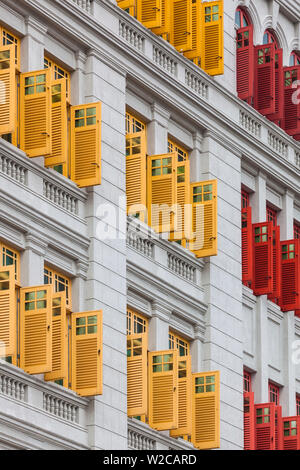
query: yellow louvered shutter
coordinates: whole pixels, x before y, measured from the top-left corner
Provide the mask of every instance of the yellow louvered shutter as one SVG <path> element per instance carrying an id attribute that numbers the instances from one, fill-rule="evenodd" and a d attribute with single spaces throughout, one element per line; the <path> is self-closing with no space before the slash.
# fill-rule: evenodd
<path id="1" fill-rule="evenodd" d="M 192 442 L 195 447 L 201 449 L 211 449 L 220 447 L 220 375 L 219 371 L 214 372 L 192 374 Z"/>
<path id="2" fill-rule="evenodd" d="M 188 219 L 185 224 L 185 209 L 187 204 L 190 204 L 190 160 L 185 161 L 176 163 L 177 171 L 177 209 L 175 219 L 175 223 L 174 232 L 171 237 L 171 240 L 181 240 L 185 246 L 185 240 L 190 237 L 191 229 Z"/>
<path id="3" fill-rule="evenodd" d="M 190 50 L 192 47 L 192 5 L 191 0 L 172 0 L 171 22 L 170 43 L 180 52 L 184 52 Z"/>
<path id="4" fill-rule="evenodd" d="M 97 102 L 79 106 L 75 106 L 71 108 L 71 179 L 80 187 L 87 187 L 101 184 L 101 103 Z"/>
<path id="5" fill-rule="evenodd" d="M 51 98 L 52 128 L 51 132 L 52 146 L 52 153 L 46 157 L 45 164 L 46 167 L 51 167 L 62 164 L 64 176 L 67 176 L 67 159 L 68 143 L 67 120 L 68 119 L 67 112 L 67 106 L 66 79 L 60 79 L 51 82 Z"/>
<path id="6" fill-rule="evenodd" d="M 15 50 L 15 46 L 10 45 L 0 47 L 0 135 L 14 132 L 16 129 L 17 101 L 16 78 Z"/>
<path id="7" fill-rule="evenodd" d="M 87 312 L 72 314 L 72 338 L 71 379 L 71 387 L 77 393 L 82 396 L 92 396 L 102 394 L 102 311 Z"/>
<path id="8" fill-rule="evenodd" d="M 165 39 L 169 41 L 170 40 L 171 18 L 171 1 L 169 0 L 161 0 L 161 25 L 158 27 L 151 28 L 154 33 L 161 36 Z"/>
<path id="9" fill-rule="evenodd" d="M 162 430 L 169 430 L 178 428 L 178 350 L 167 350 L 169 351 L 151 352 L 148 353 L 149 406 L 148 410 L 149 416 L 149 424 L 153 429 Z"/>
<path id="10" fill-rule="evenodd" d="M 127 335 L 127 404 L 128 416 L 131 417 L 143 415 L 147 415 L 147 333 L 141 334 Z"/>
<path id="11" fill-rule="evenodd" d="M 191 435 L 192 431 L 192 395 L 191 356 L 178 357 L 178 427 L 176 430 L 172 430 L 170 433 L 171 437 L 186 436 Z"/>
<path id="12" fill-rule="evenodd" d="M 190 51 L 184 52 L 186 57 L 193 60 L 197 65 L 200 65 L 201 53 L 201 27 L 202 29 L 201 16 L 202 8 L 201 4 L 201 0 L 194 0 L 192 4 L 192 46 Z"/>
<path id="13" fill-rule="evenodd" d="M 202 36 L 201 45 L 201 68 L 207 73 L 211 75 L 219 75 L 224 73 L 224 42 L 223 9 L 223 0 L 218 0 L 218 1 L 202 3 L 202 23 L 201 32 Z"/>
<path id="14" fill-rule="evenodd" d="M 11 363 L 16 365 L 17 327 L 16 299 L 15 288 L 15 271 L 14 266 L 0 268 L 0 358 L 11 358 Z"/>
<path id="15" fill-rule="evenodd" d="M 63 386 L 68 387 L 68 330 L 66 310 L 66 296 L 64 291 L 58 294 L 53 294 L 52 299 L 52 365 L 51 372 L 45 374 L 45 381 L 61 381 Z"/>
<path id="16" fill-rule="evenodd" d="M 51 286 L 39 286 L 20 289 L 20 367 L 26 372 L 30 374 L 40 374 L 51 371 L 52 365 L 52 316 L 51 312 L 52 302 L 52 291 Z"/>
<path id="17" fill-rule="evenodd" d="M 193 237 L 195 237 L 190 243 L 189 247 L 199 258 L 217 255 L 218 248 L 217 247 L 217 180 L 191 184 L 192 225 Z"/>
<path id="18" fill-rule="evenodd" d="M 51 134 L 51 74 L 50 70 L 44 70 L 21 74 L 20 83 L 20 147 L 29 157 L 44 156 L 51 154 L 52 149 Z"/>
<path id="19" fill-rule="evenodd" d="M 137 0 L 137 18 L 145 27 L 150 28 L 161 27 L 162 17 L 161 0 Z"/>
<path id="20" fill-rule="evenodd" d="M 145 211 L 147 202 L 146 193 L 146 135 L 145 130 L 141 132 L 131 133 L 132 132 L 126 134 L 126 185 L 127 207 L 127 212 L 132 215 L 139 214 L 141 220 L 145 221 Z"/>
<path id="21" fill-rule="evenodd" d="M 148 157 L 147 166 L 147 197 L 148 219 L 148 224 L 156 231 L 160 233 L 165 232 L 174 232 L 174 227 L 177 199 L 177 157 L 175 153 L 170 153 L 164 155 L 150 156 Z"/>

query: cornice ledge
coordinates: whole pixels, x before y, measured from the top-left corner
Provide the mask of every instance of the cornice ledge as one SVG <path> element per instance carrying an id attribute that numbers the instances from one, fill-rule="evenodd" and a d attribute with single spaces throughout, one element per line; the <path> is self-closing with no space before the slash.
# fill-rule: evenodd
<path id="1" fill-rule="evenodd" d="M 25 248 L 26 250 L 30 250 L 39 255 L 44 256 L 45 256 L 48 247 L 48 243 L 47 241 L 42 239 L 41 236 L 33 233 L 27 233 L 25 236 Z"/>
<path id="2" fill-rule="evenodd" d="M 103 51 L 97 50 L 93 48 L 90 48 L 87 53 L 87 58 L 89 57 L 93 57 L 111 67 L 114 71 L 119 73 L 122 77 L 126 78 L 127 76 L 127 72 L 125 68 L 120 66 L 120 64 L 118 63 L 109 56 L 103 53 Z"/>

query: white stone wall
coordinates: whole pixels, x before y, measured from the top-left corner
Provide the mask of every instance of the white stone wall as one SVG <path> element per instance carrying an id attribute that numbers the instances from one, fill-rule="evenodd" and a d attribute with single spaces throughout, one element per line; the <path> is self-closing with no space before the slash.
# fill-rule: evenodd
<path id="1" fill-rule="evenodd" d="M 25 183 L 0 170 L 0 238 L 21 250 L 22 285 L 32 285 L 43 282 L 44 261 L 73 278 L 74 310 L 103 309 L 104 330 L 103 395 L 90 400 L 85 423 L 85 445 L 93 449 L 123 449 L 127 447 L 126 379 L 126 304 L 146 315 L 150 321 L 149 346 L 151 350 L 168 348 L 168 332 L 170 327 L 191 341 L 194 371 L 221 370 L 221 449 L 239 449 L 243 448 L 243 418 L 242 383 L 243 365 L 253 372 L 256 401 L 268 401 L 268 379 L 281 386 L 284 414 L 295 414 L 295 393 L 300 391 L 300 369 L 291 362 L 292 341 L 300 339 L 300 322 L 291 314 L 284 314 L 264 297 L 256 299 L 250 290 L 241 286 L 241 257 L 240 184 L 250 191 L 254 218 L 257 222 L 265 220 L 267 201 L 279 210 L 283 237 L 290 237 L 293 218 L 300 221 L 299 178 L 299 144 L 270 122 L 236 98 L 235 83 L 235 43 L 234 12 L 239 4 L 248 6 L 255 25 L 255 41 L 258 45 L 267 26 L 274 28 L 284 49 L 285 66 L 292 50 L 299 48 L 299 2 L 247 1 L 225 0 L 225 74 L 221 77 L 211 78 L 121 10 L 108 0 L 94 0 L 91 12 L 84 10 L 72 0 L 52 2 L 48 0 L 26 1 L 2 0 L 0 7 L 1 22 L 22 38 L 22 72 L 42 68 L 44 52 L 72 72 L 71 102 L 77 104 L 98 100 L 102 101 L 102 185 L 88 190 L 78 190 L 74 184 L 53 172 L 43 169 L 43 159 L 31 160 L 8 144 L 0 142 L 0 155 L 9 155 L 26 173 Z M 175 139 L 190 151 L 191 181 L 218 179 L 218 257 L 199 260 L 181 248 L 154 237 L 153 252 L 149 257 L 149 246 L 142 252 L 129 242 L 126 249 L 124 126 L 124 117 L 126 106 L 148 124 L 148 153 L 166 153 L 168 136 Z M 101 217 L 99 210 L 104 203 L 118 209 L 118 241 L 98 240 L 97 233 Z M 77 213 L 70 211 L 44 194 L 45 181 L 66 191 L 77 201 Z M 170 268 L 167 256 L 175 256 L 195 270 L 193 280 L 187 279 Z M 3 442 L 4 420 L 0 411 L 0 448 L 23 446 L 20 432 L 15 424 L 16 441 Z M 59 445 L 64 448 L 71 445 L 62 438 Z M 151 445 L 153 435 L 151 431 L 146 444 Z M 290 15 L 280 7 L 284 4 Z M 123 202 L 119 211 L 120 197 Z"/>

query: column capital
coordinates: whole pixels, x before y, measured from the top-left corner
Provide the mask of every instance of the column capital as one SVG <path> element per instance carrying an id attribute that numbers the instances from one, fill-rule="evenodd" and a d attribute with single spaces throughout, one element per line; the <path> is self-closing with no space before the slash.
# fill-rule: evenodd
<path id="1" fill-rule="evenodd" d="M 27 35 L 28 35 L 32 36 L 35 40 L 36 41 L 42 44 L 44 44 L 44 37 L 46 34 L 48 30 L 47 26 L 45 24 L 30 16 L 27 16 L 25 19 L 26 31 Z"/>
<path id="2" fill-rule="evenodd" d="M 30 250 L 35 253 L 39 255 L 44 257 L 46 253 L 48 247 L 48 243 L 40 238 L 40 236 L 37 236 L 33 234 L 28 233 L 25 237 L 25 248 L 26 250 Z"/>
<path id="3" fill-rule="evenodd" d="M 154 318 L 156 317 L 164 321 L 169 323 L 172 312 L 172 310 L 168 307 L 160 302 L 156 301 L 155 300 L 152 304 L 152 318 Z"/>
<path id="4" fill-rule="evenodd" d="M 151 106 L 152 121 L 156 121 L 157 122 L 161 125 L 166 128 L 168 128 L 168 123 L 170 118 L 170 114 L 166 109 L 162 107 L 158 104 L 154 102 Z"/>

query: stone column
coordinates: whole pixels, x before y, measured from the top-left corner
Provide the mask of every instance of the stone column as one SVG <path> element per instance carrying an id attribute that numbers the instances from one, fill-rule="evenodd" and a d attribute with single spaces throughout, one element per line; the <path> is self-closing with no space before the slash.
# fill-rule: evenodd
<path id="1" fill-rule="evenodd" d="M 164 154 L 168 153 L 168 123 L 170 115 L 165 109 L 156 103 L 153 103 L 151 110 L 152 112 L 152 118 L 151 122 L 147 126 L 147 153 L 150 155 L 155 155 Z"/>
<path id="2" fill-rule="evenodd" d="M 266 203 L 267 199 L 266 188 L 266 175 L 261 172 L 260 171 L 256 178 L 255 183 L 255 192 L 250 196 L 251 200 L 250 202 L 252 209 L 252 219 L 253 223 L 262 223 L 266 221 Z"/>
<path id="3" fill-rule="evenodd" d="M 169 349 L 169 324 L 171 313 L 170 309 L 158 302 L 154 302 L 152 306 L 152 317 L 149 323 L 149 330 L 148 339 L 149 351 L 161 351 Z"/>
<path id="4" fill-rule="evenodd" d="M 196 325 L 194 329 L 195 333 L 195 337 L 193 342 L 191 344 L 191 349 L 192 369 L 192 373 L 197 373 L 202 371 L 203 369 L 203 346 L 205 330 L 205 326 L 200 326 Z"/>
<path id="5" fill-rule="evenodd" d="M 31 17 L 27 17 L 25 21 L 26 23 L 26 33 L 25 37 L 21 40 L 21 73 L 43 70 L 44 68 L 44 40 L 47 29 L 46 25 L 42 24 L 35 18 Z"/>
<path id="6" fill-rule="evenodd" d="M 290 240 L 294 238 L 294 195 L 291 191 L 287 190 L 284 195 L 282 199 L 282 209 L 278 215 L 278 225 L 280 225 L 280 232 L 282 241 L 286 240 Z"/>
<path id="7" fill-rule="evenodd" d="M 39 286 L 44 284 L 44 259 L 47 247 L 47 243 L 40 238 L 39 236 L 31 234 L 27 234 L 25 241 L 25 250 L 21 256 L 21 285 L 24 287 Z"/>
<path id="8" fill-rule="evenodd" d="M 71 86 L 72 90 L 71 97 L 72 105 L 79 105 L 84 103 L 85 97 L 84 95 L 85 91 L 85 66 L 87 57 L 82 51 L 78 50 L 76 53 L 76 70 L 72 73 L 71 78 Z"/>

